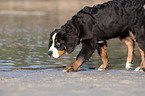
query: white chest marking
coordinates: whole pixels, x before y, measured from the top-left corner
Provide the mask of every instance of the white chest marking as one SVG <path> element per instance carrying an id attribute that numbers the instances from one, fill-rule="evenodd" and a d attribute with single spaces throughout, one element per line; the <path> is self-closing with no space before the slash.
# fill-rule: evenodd
<path id="1" fill-rule="evenodd" d="M 55 40 L 57 33 L 55 33 L 52 37 L 52 44 L 49 50 L 50 51 L 54 52 L 53 53 L 52 55 L 54 58 L 58 58 L 59 56 L 59 54 L 57 48 L 55 48 Z"/>

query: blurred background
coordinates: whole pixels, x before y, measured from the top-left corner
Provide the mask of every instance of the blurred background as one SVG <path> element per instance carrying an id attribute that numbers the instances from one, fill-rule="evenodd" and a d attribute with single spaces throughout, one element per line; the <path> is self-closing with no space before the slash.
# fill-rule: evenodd
<path id="1" fill-rule="evenodd" d="M 56 69 L 58 70 L 63 68 L 64 66 L 68 66 L 74 62 L 77 55 L 81 47 L 81 45 L 77 47 L 75 51 L 71 54 L 67 55 L 64 55 L 58 59 L 50 58 L 47 57 L 49 34 L 55 29 L 66 23 L 67 21 L 81 9 L 85 6 L 91 6 L 105 2 L 106 0 L 0 0 L 0 70 L 2 71 L 17 70 L 33 70 L 52 69 Z M 119 69 L 124 69 L 127 55 L 127 48 L 124 43 L 120 42 L 120 40 L 118 39 L 113 39 L 108 42 L 108 51 L 110 68 L 108 69 L 114 69 L 112 70 Z M 83 65 L 84 68 L 90 68 L 88 67 L 98 68 L 102 63 L 101 59 L 98 54 L 99 53 L 95 52 L 90 60 Z M 135 63 L 134 67 L 140 64 L 140 57 L 139 53 L 136 48 L 135 50 L 135 54 L 134 61 L 135 59 Z"/>

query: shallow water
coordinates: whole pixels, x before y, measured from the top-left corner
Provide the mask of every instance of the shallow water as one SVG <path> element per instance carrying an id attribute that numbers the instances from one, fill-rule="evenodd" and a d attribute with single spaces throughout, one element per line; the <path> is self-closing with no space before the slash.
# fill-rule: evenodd
<path id="1" fill-rule="evenodd" d="M 47 54 L 49 35 L 55 28 L 59 28 L 69 17 L 66 16 L 70 16 L 71 12 L 65 15 L 64 19 L 58 19 L 61 14 L 59 15 L 55 15 L 50 13 L 48 16 L 28 16 L 4 15 L 0 15 L 0 70 L 32 70 L 53 69 L 61 69 L 72 64 L 74 62 L 77 55 L 81 47 L 81 45 L 77 47 L 73 53 L 71 54 L 64 55 L 61 57 L 57 59 L 52 58 L 48 58 Z M 127 47 L 123 43 L 118 40 L 120 39 L 112 39 L 114 40 L 109 40 L 108 45 L 108 57 L 110 66 L 109 69 L 124 69 L 127 55 Z M 82 67 L 87 69 L 90 68 L 98 68 L 102 63 L 101 59 L 96 51 L 88 62 L 85 63 Z M 134 55 L 134 67 L 139 66 L 140 62 L 140 57 L 139 53 L 136 47 Z"/>

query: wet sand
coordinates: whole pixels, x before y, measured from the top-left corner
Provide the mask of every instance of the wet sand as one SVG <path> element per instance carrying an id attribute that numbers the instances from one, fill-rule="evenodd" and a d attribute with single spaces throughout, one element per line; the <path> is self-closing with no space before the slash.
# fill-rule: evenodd
<path id="1" fill-rule="evenodd" d="M 122 70 L 113 70 L 101 71 L 93 70 L 81 71 L 73 73 L 63 73 L 62 70 L 34 70 L 30 71 L 22 70 L 16 70 L 12 71 L 1 71 L 0 74 L 0 96 L 144 96 L 145 94 L 145 73 L 143 72 L 138 72 Z"/>

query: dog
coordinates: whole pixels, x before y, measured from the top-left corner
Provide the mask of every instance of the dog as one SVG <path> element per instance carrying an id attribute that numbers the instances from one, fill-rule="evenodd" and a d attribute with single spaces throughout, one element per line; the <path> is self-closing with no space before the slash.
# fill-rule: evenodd
<path id="1" fill-rule="evenodd" d="M 54 30 L 50 35 L 50 37 L 48 49 L 48 56 L 51 57 L 57 58 L 61 56 L 66 53 L 70 54 L 70 53 L 74 51 L 75 47 L 81 43 L 82 43 L 82 48 L 78 55 L 77 56 L 76 60 L 70 67 L 66 67 L 63 71 L 64 72 L 77 72 L 78 69 L 86 60 L 87 62 L 96 49 L 98 52 L 102 59 L 103 64 L 99 67 L 99 70 L 104 70 L 108 67 L 107 52 L 106 47 L 107 49 L 107 40 L 114 38 L 121 38 L 121 40 L 127 44 L 129 52 L 127 53 L 132 53 L 132 44 L 131 46 L 126 42 L 129 41 L 125 38 L 131 38 L 130 42 L 135 41 L 139 48 L 143 58 L 145 50 L 145 25 L 143 19 L 144 21 L 144 10 L 143 6 L 145 2 L 145 0 L 113 0 L 99 5 L 95 5 L 92 7 L 85 7 L 72 17 L 72 19 L 67 21 L 67 23 L 62 26 L 58 29 Z M 145 69 L 145 64 L 141 62 L 139 69 Z M 127 60 L 129 66 L 131 62 L 130 62 L 129 58 L 133 58 L 129 54 Z"/>

